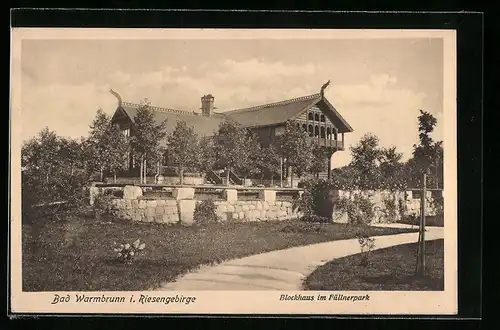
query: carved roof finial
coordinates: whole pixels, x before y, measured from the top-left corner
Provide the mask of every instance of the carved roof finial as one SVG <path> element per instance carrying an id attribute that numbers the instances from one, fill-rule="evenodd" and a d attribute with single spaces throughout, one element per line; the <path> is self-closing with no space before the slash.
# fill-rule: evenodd
<path id="1" fill-rule="evenodd" d="M 122 105 L 122 99 L 120 95 L 116 92 L 111 89 L 110 88 L 110 93 L 116 97 L 118 101 L 118 106 L 121 107 Z"/>
<path id="2" fill-rule="evenodd" d="M 324 90 L 329 86 L 330 82 L 330 80 L 328 80 L 321 88 L 321 96 L 324 97 Z"/>

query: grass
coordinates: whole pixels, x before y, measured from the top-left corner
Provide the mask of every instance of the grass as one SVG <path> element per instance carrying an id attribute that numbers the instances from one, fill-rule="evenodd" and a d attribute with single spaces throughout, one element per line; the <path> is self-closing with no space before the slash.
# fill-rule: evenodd
<path id="1" fill-rule="evenodd" d="M 297 246 L 335 240 L 354 238 L 358 227 L 342 224 L 324 224 L 320 226 L 305 225 L 296 221 L 239 223 L 187 227 L 114 221 L 110 222 L 100 222 L 86 218 L 77 218 L 69 220 L 35 225 L 23 224 L 23 291 L 96 291 L 103 290 L 112 291 L 145 290 L 156 288 L 162 283 L 174 280 L 178 276 L 202 265 L 208 265 L 235 258 L 239 258 L 255 254 Z M 131 243 L 139 237 L 146 245 L 143 254 L 138 256 L 129 264 L 118 262 L 113 247 L 113 243 Z M 407 232 L 410 230 L 383 228 L 370 228 L 371 235 L 383 235 Z"/>
<path id="2" fill-rule="evenodd" d="M 417 244 L 413 243 L 372 251 L 369 260 L 369 266 L 361 266 L 362 256 L 359 254 L 337 259 L 320 267 L 307 277 L 304 283 L 305 290 L 376 291 L 380 290 L 387 291 L 431 291 L 444 290 L 444 240 L 440 239 L 426 242 L 426 277 L 414 277 L 416 258 Z"/>

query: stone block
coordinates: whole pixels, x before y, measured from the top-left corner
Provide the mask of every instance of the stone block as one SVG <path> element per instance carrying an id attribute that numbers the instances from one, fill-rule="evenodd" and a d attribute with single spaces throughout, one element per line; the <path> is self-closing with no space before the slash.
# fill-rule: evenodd
<path id="1" fill-rule="evenodd" d="M 256 209 L 258 210 L 262 210 L 263 208 L 263 203 L 261 201 L 257 201 L 256 204 Z"/>
<path id="2" fill-rule="evenodd" d="M 250 206 L 249 204 L 249 210 L 251 210 L 251 211 L 256 209 L 256 205 L 251 204 Z"/>
<path id="3" fill-rule="evenodd" d="M 259 199 L 263 201 L 270 202 L 275 202 L 276 198 L 276 191 L 274 190 L 264 189 L 260 191 L 259 192 Z"/>
<path id="4" fill-rule="evenodd" d="M 163 216 L 158 214 L 153 217 L 155 223 L 163 223 Z"/>
<path id="5" fill-rule="evenodd" d="M 219 212 L 224 213 L 228 211 L 227 206 L 223 204 L 221 204 L 217 206 L 217 212 Z"/>
<path id="6" fill-rule="evenodd" d="M 177 214 L 177 206 L 165 206 L 165 214 Z"/>
<path id="7" fill-rule="evenodd" d="M 163 206 L 167 203 L 166 202 L 165 200 L 157 200 L 156 203 L 157 201 L 157 206 Z"/>
<path id="8" fill-rule="evenodd" d="M 126 185 L 123 189 L 123 198 L 126 199 L 136 199 L 139 197 L 143 196 L 143 192 L 141 188 L 141 187 L 129 185 Z"/>
<path id="9" fill-rule="evenodd" d="M 257 218 L 261 218 L 261 211 L 257 210 L 250 211 L 252 212 L 252 218 L 257 219 Z"/>
<path id="10" fill-rule="evenodd" d="M 157 206 L 155 209 L 155 214 L 158 215 L 163 215 L 165 212 L 165 208 L 162 206 Z"/>
<path id="11" fill-rule="evenodd" d="M 100 188 L 93 186 L 91 186 L 89 190 L 90 195 L 89 202 L 90 200 L 90 205 L 93 205 L 95 201 L 95 199 L 100 193 Z"/>
<path id="12" fill-rule="evenodd" d="M 347 213 L 343 211 L 338 210 L 334 210 L 332 213 L 332 221 L 336 223 L 347 223 L 349 222 Z"/>
<path id="13" fill-rule="evenodd" d="M 147 214 L 144 218 L 144 222 L 153 222 L 154 220 L 154 216 L 150 215 L 148 216 Z"/>
<path id="14" fill-rule="evenodd" d="M 155 215 L 155 208 L 149 207 L 148 206 L 145 210 L 145 216 L 147 217 L 151 217 Z"/>
<path id="15" fill-rule="evenodd" d="M 179 222 L 179 218 L 178 214 L 164 214 L 162 217 L 164 223 L 172 224 L 177 223 Z"/>
<path id="16" fill-rule="evenodd" d="M 242 211 L 244 211 L 245 212 L 250 210 L 250 206 L 246 204 L 244 205 L 242 205 Z"/>
<path id="17" fill-rule="evenodd" d="M 252 211 L 248 211 L 250 210 L 244 212 L 245 216 L 245 219 L 249 221 L 253 219 L 253 216 Z"/>
<path id="18" fill-rule="evenodd" d="M 133 216 L 132 220 L 137 221 L 142 221 L 142 216 L 141 214 L 137 214 L 137 213 Z"/>
<path id="19" fill-rule="evenodd" d="M 182 224 L 187 225 L 192 225 L 193 221 L 194 221 L 193 218 L 196 202 L 195 200 L 179 200 L 178 203 L 178 211 L 180 214 L 180 220 Z"/>
<path id="20" fill-rule="evenodd" d="M 146 202 L 147 206 L 148 207 L 155 208 L 157 205 L 157 201 L 155 200 L 149 200 Z"/>
<path id="21" fill-rule="evenodd" d="M 145 209 L 147 206 L 146 201 L 144 200 L 140 200 L 138 206 L 139 209 Z"/>
<path id="22" fill-rule="evenodd" d="M 172 206 L 177 207 L 177 201 L 175 200 L 165 200 L 165 205 L 168 206 Z"/>
<path id="23" fill-rule="evenodd" d="M 193 199 L 194 197 L 194 192 L 195 192 L 194 188 L 180 187 L 178 188 L 173 189 L 172 194 L 173 198 L 177 199 L 175 200 Z"/>
<path id="24" fill-rule="evenodd" d="M 128 209 L 132 209 L 132 201 L 133 200 L 127 199 L 123 201 L 125 202 L 125 207 L 128 211 Z"/>
<path id="25" fill-rule="evenodd" d="M 232 201 L 236 201 L 238 200 L 238 196 L 237 191 L 236 189 L 225 189 L 223 192 L 223 198 L 227 201 L 231 202 Z"/>
<path id="26" fill-rule="evenodd" d="M 244 219 L 245 217 L 245 212 L 242 211 L 238 213 L 239 220 L 240 219 Z"/>
<path id="27" fill-rule="evenodd" d="M 283 201 L 282 204 L 283 207 L 291 207 L 292 205 L 292 203 L 288 201 Z"/>
<path id="28" fill-rule="evenodd" d="M 231 204 L 227 205 L 227 212 L 235 212 L 235 206 L 233 205 L 229 205 Z"/>

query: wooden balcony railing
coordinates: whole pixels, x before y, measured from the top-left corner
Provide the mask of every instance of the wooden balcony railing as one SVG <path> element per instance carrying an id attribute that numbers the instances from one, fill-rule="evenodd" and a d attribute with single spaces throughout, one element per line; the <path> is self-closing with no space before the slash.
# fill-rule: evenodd
<path id="1" fill-rule="evenodd" d="M 325 138 L 311 137 L 311 139 L 315 139 L 318 140 L 318 141 L 321 146 L 330 147 L 331 147 L 338 150 L 344 150 L 344 146 L 343 141 L 330 139 Z"/>

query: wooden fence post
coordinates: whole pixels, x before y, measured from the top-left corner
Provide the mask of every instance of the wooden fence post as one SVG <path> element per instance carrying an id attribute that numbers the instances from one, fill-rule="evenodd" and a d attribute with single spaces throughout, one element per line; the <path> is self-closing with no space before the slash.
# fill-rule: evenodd
<path id="1" fill-rule="evenodd" d="M 422 187 L 420 199 L 421 199 L 420 212 L 420 227 L 418 256 L 419 256 L 417 263 L 417 275 L 421 276 L 425 276 L 425 267 L 426 269 L 425 260 L 425 228 L 426 222 L 425 215 L 426 207 L 425 209 L 426 187 L 426 175 L 424 172 L 423 176 Z"/>

